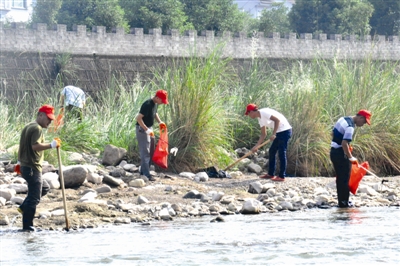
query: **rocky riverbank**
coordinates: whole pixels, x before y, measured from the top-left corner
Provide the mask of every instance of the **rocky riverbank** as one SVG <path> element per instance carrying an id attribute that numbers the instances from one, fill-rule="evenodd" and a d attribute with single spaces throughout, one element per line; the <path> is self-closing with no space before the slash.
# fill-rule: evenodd
<path id="1" fill-rule="evenodd" d="M 244 160 L 238 167 L 241 171 L 228 172 L 233 178 L 209 178 L 206 172 L 191 173 L 187 172 L 177 174 L 151 171 L 157 181 L 151 182 L 139 174 L 137 166 L 122 160 L 117 156 L 114 162 L 119 161 L 118 165 L 105 167 L 103 163 L 111 158 L 97 159 L 88 155 L 72 153 L 68 155 L 80 164 L 63 167 L 65 186 L 67 213 L 71 229 L 91 228 L 110 223 L 117 224 L 141 223 L 147 225 L 156 220 L 172 221 L 178 217 L 210 216 L 210 221 L 224 221 L 223 215 L 255 214 L 284 211 L 300 211 L 311 208 L 331 208 L 337 205 L 335 179 L 331 177 L 287 178 L 285 182 L 275 182 L 258 178 L 262 170 L 250 159 Z M 10 227 L 22 227 L 22 217 L 17 210 L 27 194 L 27 187 L 24 179 L 13 172 L 13 165 L 5 161 L 0 166 L 0 224 L 3 229 Z M 400 177 L 377 178 L 373 176 L 365 176 L 360 184 L 356 195 L 351 195 L 350 199 L 356 207 L 368 206 L 400 207 Z M 65 217 L 59 177 L 57 170 L 51 165 L 45 165 L 43 169 L 43 177 L 49 183 L 51 190 L 41 201 L 38 206 L 34 223 L 36 227 L 46 230 L 62 230 L 65 226 Z"/>

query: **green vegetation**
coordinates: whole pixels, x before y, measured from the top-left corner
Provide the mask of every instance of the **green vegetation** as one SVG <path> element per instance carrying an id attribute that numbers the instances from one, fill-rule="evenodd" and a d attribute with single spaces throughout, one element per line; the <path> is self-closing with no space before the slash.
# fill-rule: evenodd
<path id="1" fill-rule="evenodd" d="M 47 141 L 58 135 L 63 141 L 63 151 L 90 152 L 103 149 L 107 143 L 128 149 L 130 161 L 139 162 L 135 133 L 135 117 L 142 103 L 153 95 L 158 88 L 169 91 L 170 105 L 159 107 L 160 118 L 167 123 L 169 134 L 169 148 L 178 147 L 177 157 L 169 156 L 170 171 L 192 170 L 215 165 L 222 168 L 232 162 L 228 154 L 238 147 L 251 148 L 257 140 L 260 132 L 258 122 L 243 115 L 247 103 L 254 102 L 260 106 L 273 108 L 283 113 L 293 126 L 293 134 L 288 151 L 288 173 L 297 176 L 332 176 L 333 171 L 329 158 L 329 153 L 332 127 L 340 116 L 353 115 L 360 109 L 369 109 L 373 113 L 371 126 L 357 127 L 353 144 L 355 156 L 361 161 L 368 160 L 372 169 L 381 174 L 395 174 L 400 172 L 400 93 L 399 64 L 394 62 L 317 60 L 310 62 L 290 61 L 286 71 L 276 71 L 267 67 L 264 61 L 255 59 L 241 71 L 234 71 L 230 60 L 221 58 L 218 48 L 206 58 L 177 59 L 172 67 L 166 70 L 157 69 L 153 71 L 154 79 L 150 82 L 138 81 L 130 85 L 122 78 L 114 76 L 108 79 L 107 89 L 89 97 L 83 122 L 70 121 L 56 132 L 49 131 L 46 135 Z M 21 93 L 15 103 L 0 95 L 0 149 L 8 148 L 18 144 L 20 132 L 24 124 L 35 119 L 36 111 L 43 103 L 58 106 L 58 94 L 63 85 L 61 81 L 49 91 L 44 90 L 45 86 L 29 80 L 21 84 Z"/>
<path id="2" fill-rule="evenodd" d="M 50 27 L 54 24 L 66 24 L 71 31 L 73 25 L 85 25 L 90 29 L 94 26 L 105 26 L 109 33 L 114 27 L 122 27 L 128 32 L 130 28 L 143 28 L 145 33 L 154 28 L 161 28 L 164 35 L 171 29 L 176 29 L 181 32 L 191 29 L 197 30 L 199 34 L 204 30 L 212 30 L 216 32 L 230 31 L 235 32 L 246 32 L 250 35 L 252 31 L 269 33 L 278 31 L 282 34 L 292 32 L 302 33 L 351 34 L 395 35 L 400 35 L 400 1 L 396 0 L 296 0 L 290 11 L 283 3 L 273 3 L 271 7 L 262 11 L 259 17 L 254 18 L 231 0 L 92 0 L 37 0 L 32 14 L 32 23 L 47 23 Z"/>

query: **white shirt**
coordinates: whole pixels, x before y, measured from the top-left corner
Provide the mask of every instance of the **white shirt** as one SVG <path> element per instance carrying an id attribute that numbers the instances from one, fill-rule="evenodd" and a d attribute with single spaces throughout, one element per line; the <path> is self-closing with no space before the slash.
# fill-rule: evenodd
<path id="1" fill-rule="evenodd" d="M 259 109 L 260 115 L 262 117 L 258 117 L 258 119 L 260 126 L 261 127 L 265 126 L 269 128 L 273 129 L 275 125 L 275 121 L 271 120 L 271 116 L 273 116 L 279 119 L 280 121 L 278 129 L 276 133 L 277 133 L 288 130 L 292 128 L 288 121 L 287 120 L 282 114 L 275 110 L 268 108 L 261 108 L 263 109 Z"/>
<path id="2" fill-rule="evenodd" d="M 85 103 L 85 94 L 80 88 L 73 86 L 67 86 L 62 90 L 61 94 L 65 96 L 64 103 L 65 106 L 72 105 L 80 108 L 84 108 L 83 107 Z"/>

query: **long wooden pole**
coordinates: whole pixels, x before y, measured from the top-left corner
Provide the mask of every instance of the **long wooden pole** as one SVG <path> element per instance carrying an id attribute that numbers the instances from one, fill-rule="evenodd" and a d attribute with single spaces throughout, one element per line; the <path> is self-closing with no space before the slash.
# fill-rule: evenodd
<path id="1" fill-rule="evenodd" d="M 368 173 L 377 178 L 379 178 L 379 177 L 369 170 L 359 164 L 359 167 L 363 169 Z"/>
<path id="2" fill-rule="evenodd" d="M 239 162 L 249 156 L 254 152 L 250 151 L 243 156 L 230 165 L 223 170 L 226 171 Z M 270 141 L 270 139 L 268 139 L 268 140 L 259 145 L 257 148 L 260 148 L 265 145 L 269 143 Z"/>
<path id="3" fill-rule="evenodd" d="M 69 231 L 70 227 L 69 221 L 68 218 L 66 202 L 65 190 L 64 179 L 63 175 L 61 159 L 60 153 L 60 149 L 61 148 L 57 147 L 57 153 L 59 168 L 59 174 L 61 183 L 63 202 L 64 210 L 66 226 L 66 231 Z"/>

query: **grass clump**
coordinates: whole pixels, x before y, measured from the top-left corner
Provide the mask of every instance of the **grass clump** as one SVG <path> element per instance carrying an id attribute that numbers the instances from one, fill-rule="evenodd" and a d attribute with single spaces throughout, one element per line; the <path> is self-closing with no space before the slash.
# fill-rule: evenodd
<path id="1" fill-rule="evenodd" d="M 135 117 L 144 101 L 153 96 L 157 89 L 168 90 L 170 104 L 157 109 L 161 118 L 167 125 L 169 132 L 169 148 L 178 147 L 177 157 L 169 155 L 169 170 L 177 172 L 188 170 L 192 171 L 214 165 L 222 168 L 233 162 L 229 154 L 235 149 L 242 147 L 252 148 L 261 133 L 257 120 L 244 116 L 245 106 L 249 103 L 256 103 L 260 108 L 267 107 L 275 109 L 285 115 L 293 127 L 293 135 L 288 147 L 288 174 L 295 176 L 333 176 L 334 172 L 329 157 L 332 127 L 340 116 L 355 115 L 360 108 L 372 111 L 372 125 L 356 129 L 352 144 L 354 148 L 353 154 L 361 161 L 368 161 L 375 173 L 385 175 L 400 174 L 400 93 L 399 64 L 395 62 L 331 60 L 287 61 L 287 69 L 278 71 L 268 67 L 268 61 L 255 59 L 247 63 L 241 71 L 233 67 L 234 63 L 231 59 L 222 58 L 220 47 L 204 58 L 192 57 L 175 60 L 171 67 L 153 70 L 154 78 L 149 82 L 142 82 L 139 78 L 130 84 L 122 77 L 115 75 L 107 79 L 106 88 L 89 96 L 83 122 L 69 121 L 59 131 L 46 133 L 46 140 L 58 135 L 63 141 L 62 150 L 67 151 L 89 152 L 94 149 L 101 150 L 107 143 L 128 149 L 128 159 L 135 163 L 139 163 L 135 131 Z M 20 84 L 13 102 L 4 97 L 0 97 L 0 149 L 8 148 L 18 143 L 21 130 L 25 124 L 35 119 L 37 110 L 43 104 L 57 105 L 58 95 L 64 85 L 62 79 L 57 79 L 56 85 L 48 90 L 38 81 L 33 82 L 28 79 Z"/>

